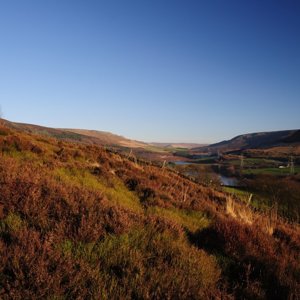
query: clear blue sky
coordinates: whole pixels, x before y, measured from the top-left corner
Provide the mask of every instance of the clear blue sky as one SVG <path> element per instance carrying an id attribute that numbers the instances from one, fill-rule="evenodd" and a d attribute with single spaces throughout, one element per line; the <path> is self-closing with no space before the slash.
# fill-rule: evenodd
<path id="1" fill-rule="evenodd" d="M 54 127 L 85 128 L 109 131 L 139 140 L 152 141 L 213 142 L 230 138 L 238 134 L 251 132 L 300 128 L 300 2 L 296 0 L 269 1 L 191 0 L 122 0 L 118 1 L 66 0 L 0 0 L 0 102 L 4 118 L 15 121 L 39 124 Z"/>

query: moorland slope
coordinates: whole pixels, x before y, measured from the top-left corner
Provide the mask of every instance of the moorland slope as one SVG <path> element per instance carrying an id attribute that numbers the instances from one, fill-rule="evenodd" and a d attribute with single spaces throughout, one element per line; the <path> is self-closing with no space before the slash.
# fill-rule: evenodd
<path id="1" fill-rule="evenodd" d="M 237 198 L 212 188 L 194 182 L 171 170 L 127 157 L 98 145 L 76 143 L 30 132 L 21 128 L 11 128 L 3 121 L 0 130 L 0 299 L 209 299 L 299 299 L 300 281 L 300 231 L 298 225 L 288 223 L 278 217 L 274 209 L 264 213 L 257 213 Z"/>

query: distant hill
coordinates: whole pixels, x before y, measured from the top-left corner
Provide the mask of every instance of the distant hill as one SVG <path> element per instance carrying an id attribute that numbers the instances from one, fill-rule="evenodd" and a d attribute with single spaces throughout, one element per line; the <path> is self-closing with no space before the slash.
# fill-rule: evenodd
<path id="1" fill-rule="evenodd" d="M 206 146 L 201 144 L 191 143 L 147 143 L 140 141 L 132 140 L 119 135 L 104 131 L 90 130 L 85 129 L 53 128 L 38 125 L 22 123 L 13 122 L 6 120 L 2 119 L 2 121 L 6 126 L 16 130 L 23 131 L 29 133 L 37 134 L 64 140 L 69 141 L 85 143 L 90 144 L 95 144 L 104 145 L 125 147 L 130 148 L 140 148 L 147 149 L 152 146 L 159 148 L 184 148 L 189 149 L 202 146 Z"/>
<path id="2" fill-rule="evenodd" d="M 125 138 L 125 137 L 110 133 L 111 132 L 99 131 L 95 130 L 75 129 L 63 129 L 63 130 L 68 132 L 90 137 L 91 138 L 95 138 L 99 140 L 103 144 L 115 145 L 127 147 L 132 148 L 136 148 L 140 147 L 143 148 L 147 146 L 147 144 L 143 142 L 133 140 Z"/>
<path id="3" fill-rule="evenodd" d="M 237 136 L 232 139 L 209 145 L 210 146 L 193 148 L 194 151 L 213 152 L 221 151 L 224 152 L 245 150 L 249 149 L 264 148 L 268 148 L 280 146 L 287 146 L 291 144 L 294 145 L 300 142 L 300 130 L 287 130 L 283 131 L 265 132 L 245 134 Z"/>
<path id="4" fill-rule="evenodd" d="M 24 132 L 42 135 L 68 141 L 79 142 L 89 144 L 107 145 L 114 146 L 118 146 L 134 148 L 143 147 L 148 145 L 144 143 L 128 139 L 124 137 L 107 132 L 101 131 L 92 130 L 76 129 L 59 129 L 53 128 L 30 124 L 12 122 L 2 119 L 2 122 L 8 127 Z"/>
<path id="5" fill-rule="evenodd" d="M 113 134 L 109 132 L 83 129 L 65 129 L 53 128 L 30 124 L 11 122 L 7 120 L 1 119 L 1 122 L 6 126 L 13 129 L 24 132 L 52 137 L 63 140 L 73 142 L 77 142 L 87 144 L 102 145 L 120 147 L 120 149 L 129 148 L 146 151 L 148 156 L 150 152 L 159 160 L 171 159 L 169 156 L 173 150 L 180 148 L 190 149 L 194 152 L 208 152 L 215 153 L 219 151 L 223 152 L 240 151 L 251 149 L 278 149 L 282 152 L 286 152 L 286 149 L 292 146 L 296 149 L 300 150 L 300 130 L 290 130 L 269 132 L 253 133 L 240 135 L 232 139 L 209 145 L 204 145 L 192 143 L 146 143 L 129 139 L 119 135 Z M 162 158 L 157 158 L 157 153 L 159 153 L 163 150 L 164 154 Z"/>
<path id="6" fill-rule="evenodd" d="M 190 149 L 198 147 L 202 147 L 207 146 L 207 144 L 189 143 L 162 143 L 154 142 L 150 144 L 156 147 L 167 148 L 181 148 Z"/>
<path id="7" fill-rule="evenodd" d="M 5 126 L 17 131 L 32 134 L 55 138 L 61 140 L 69 142 L 104 146 L 113 147 L 121 153 L 129 153 L 131 149 L 136 156 L 143 159 L 154 161 L 168 161 L 179 160 L 171 153 L 177 148 L 185 148 L 187 149 L 201 145 L 195 144 L 179 143 L 175 144 L 165 143 L 156 143 L 150 144 L 139 141 L 129 139 L 109 132 L 83 129 L 69 129 L 53 128 L 37 125 L 13 122 L 7 120 L 1 119 L 1 123 Z"/>

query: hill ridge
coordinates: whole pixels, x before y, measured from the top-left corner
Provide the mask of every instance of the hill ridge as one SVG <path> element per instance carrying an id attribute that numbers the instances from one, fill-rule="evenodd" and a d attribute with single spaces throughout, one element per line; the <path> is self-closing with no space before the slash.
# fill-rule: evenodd
<path id="1" fill-rule="evenodd" d="M 225 140 L 217 143 L 211 144 L 205 147 L 200 147 L 194 148 L 191 150 L 198 151 L 212 151 L 216 152 L 221 151 L 234 151 L 251 149 L 256 148 L 260 148 L 275 147 L 283 144 L 292 143 L 300 143 L 300 138 L 299 129 L 295 129 L 291 130 L 272 131 L 251 133 L 243 134 L 236 136 L 229 140 Z"/>

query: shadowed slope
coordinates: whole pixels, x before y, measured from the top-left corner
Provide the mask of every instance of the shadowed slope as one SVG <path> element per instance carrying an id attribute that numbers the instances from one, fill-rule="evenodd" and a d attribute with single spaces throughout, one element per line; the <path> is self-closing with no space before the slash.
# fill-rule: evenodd
<path id="1" fill-rule="evenodd" d="M 204 147 L 195 148 L 192 150 L 199 151 L 205 151 L 216 152 L 221 151 L 225 152 L 242 150 L 258 148 L 268 148 L 278 146 L 288 146 L 288 144 L 294 145 L 295 143 L 300 144 L 300 139 L 299 134 L 300 130 L 285 130 L 287 131 L 282 131 L 266 132 L 246 134 L 237 136 L 232 139 L 227 141 L 223 141 L 219 143 L 208 145 L 210 146 Z"/>

